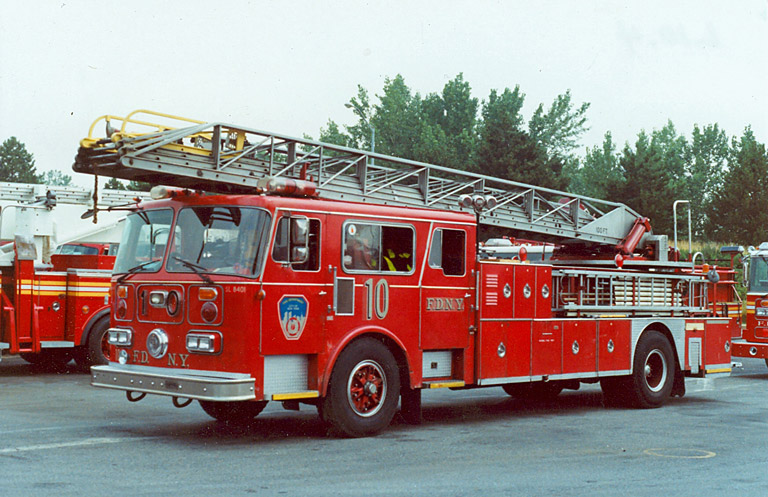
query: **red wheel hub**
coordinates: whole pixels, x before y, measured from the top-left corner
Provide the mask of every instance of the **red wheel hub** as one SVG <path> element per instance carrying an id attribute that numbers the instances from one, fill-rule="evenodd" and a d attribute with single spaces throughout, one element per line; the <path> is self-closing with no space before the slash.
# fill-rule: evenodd
<path id="1" fill-rule="evenodd" d="M 359 363 L 353 370 L 348 382 L 348 399 L 351 406 L 358 415 L 365 417 L 371 416 L 378 412 L 381 407 L 386 394 L 386 378 L 380 365 L 374 361 L 367 360 Z"/>

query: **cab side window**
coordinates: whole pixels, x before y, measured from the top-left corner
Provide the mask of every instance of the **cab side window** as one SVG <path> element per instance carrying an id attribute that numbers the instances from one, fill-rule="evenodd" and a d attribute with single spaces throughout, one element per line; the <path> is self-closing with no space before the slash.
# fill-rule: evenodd
<path id="1" fill-rule="evenodd" d="M 438 228 L 434 233 L 428 261 L 429 266 L 433 268 L 442 269 L 443 273 L 448 276 L 460 276 L 465 274 L 466 258 L 466 233 L 462 230 L 458 230 Z"/>
<path id="2" fill-rule="evenodd" d="M 414 229 L 409 226 L 393 226 L 354 222 L 345 225 L 343 245 L 344 246 L 343 263 L 344 270 L 368 272 L 383 272 L 412 273 L 414 266 Z"/>

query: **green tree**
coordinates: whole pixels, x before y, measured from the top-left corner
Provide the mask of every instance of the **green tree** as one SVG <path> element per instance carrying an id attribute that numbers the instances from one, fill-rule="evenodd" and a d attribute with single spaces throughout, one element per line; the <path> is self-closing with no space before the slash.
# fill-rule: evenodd
<path id="1" fill-rule="evenodd" d="M 418 140 L 421 134 L 421 99 L 418 94 L 412 95 L 402 76 L 398 74 L 394 79 L 386 78 L 383 89 L 383 94 L 379 96 L 380 104 L 375 106 L 373 114 L 368 121 L 375 128 L 376 138 L 376 151 L 385 154 L 407 159 L 420 160 L 416 153 Z M 361 133 L 366 129 L 361 126 Z"/>
<path id="2" fill-rule="evenodd" d="M 713 193 L 721 188 L 728 160 L 728 139 L 724 131 L 716 124 L 712 124 L 700 129 L 698 125 L 694 126 L 689 147 L 686 170 L 685 198 L 691 201 L 693 231 L 696 237 L 701 237 L 705 234 L 706 216 L 709 211 Z"/>
<path id="3" fill-rule="evenodd" d="M 40 183 L 40 177 L 36 172 L 34 156 L 28 152 L 24 144 L 15 137 L 10 137 L 0 145 L 0 180 L 4 181 L 26 183 Z"/>
<path id="4" fill-rule="evenodd" d="M 128 184 L 126 188 L 127 190 L 132 191 L 149 192 L 152 186 L 151 183 L 132 180 Z"/>
<path id="5" fill-rule="evenodd" d="M 578 108 L 574 108 L 571 93 L 568 89 L 565 93 L 557 96 L 545 114 L 543 104 L 539 105 L 529 121 L 529 133 L 531 138 L 546 149 L 550 156 L 555 156 L 565 159 L 571 156 L 573 151 L 577 147 L 579 138 L 589 129 L 586 125 L 586 113 L 590 106 L 590 103 L 582 103 Z"/>
<path id="6" fill-rule="evenodd" d="M 104 188 L 108 189 L 121 190 L 126 190 L 126 186 L 120 181 L 116 178 L 111 178 L 105 183 Z"/>
<path id="7" fill-rule="evenodd" d="M 328 124 L 326 128 L 321 128 L 319 141 L 332 144 L 348 147 L 352 146 L 352 137 L 341 131 L 337 123 L 329 119 Z"/>
<path id="8" fill-rule="evenodd" d="M 619 161 L 619 156 L 610 131 L 605 134 L 603 143 L 601 147 L 596 146 L 587 149 L 581 168 L 571 176 L 571 190 L 575 193 L 597 198 L 610 200 L 611 194 L 617 191 L 623 183 L 623 176 Z"/>
<path id="9" fill-rule="evenodd" d="M 467 170 L 473 168 L 474 162 L 475 149 L 477 142 L 477 129 L 478 99 L 472 97 L 470 84 L 464 80 L 462 72 L 445 84 L 441 95 L 433 94 L 428 95 L 422 102 L 422 117 L 423 123 L 420 141 L 424 146 L 431 137 L 435 148 L 440 147 L 444 149 L 442 153 L 445 157 L 439 164 L 454 168 Z"/>
<path id="10" fill-rule="evenodd" d="M 562 173 L 563 163 L 559 158 L 548 156 L 546 149 L 530 137 L 522 128 L 523 118 L 520 112 L 524 102 L 524 96 L 517 85 L 513 91 L 507 88 L 500 94 L 495 90 L 491 90 L 488 100 L 483 103 L 482 114 L 482 121 L 479 127 L 479 141 L 477 149 L 477 163 L 476 170 L 481 173 L 548 188 L 564 189 L 569 182 Z"/>
<path id="11" fill-rule="evenodd" d="M 345 106 L 352 109 L 354 114 L 358 117 L 358 123 L 354 125 L 346 127 L 347 132 L 351 138 L 350 146 L 357 149 L 371 150 L 374 132 L 372 126 L 372 119 L 373 109 L 370 102 L 367 90 L 358 84 L 358 90 L 357 95 L 352 97 L 349 102 Z"/>
<path id="12" fill-rule="evenodd" d="M 64 174 L 60 171 L 56 170 L 49 170 L 44 173 L 41 178 L 41 182 L 47 185 L 56 186 L 70 186 L 73 178 L 69 175 Z"/>
<path id="13" fill-rule="evenodd" d="M 728 170 L 718 189 L 713 192 L 711 201 L 708 206 L 706 225 L 706 231 L 712 240 L 720 242 L 734 242 L 746 245 L 755 245 L 768 239 L 768 171 L 768 158 L 765 145 L 757 141 L 752 130 L 748 126 L 740 139 L 732 138 L 728 162 Z"/>
<path id="14" fill-rule="evenodd" d="M 640 215 L 650 218 L 655 233 L 673 235 L 672 205 L 675 199 L 679 199 L 677 177 L 674 170 L 678 165 L 677 148 L 680 144 L 672 126 L 650 136 L 643 131 L 639 133 L 634 149 L 627 143 L 619 160 L 623 178 L 622 183 L 613 191 L 609 192 L 608 198 L 620 201 L 635 209 Z"/>

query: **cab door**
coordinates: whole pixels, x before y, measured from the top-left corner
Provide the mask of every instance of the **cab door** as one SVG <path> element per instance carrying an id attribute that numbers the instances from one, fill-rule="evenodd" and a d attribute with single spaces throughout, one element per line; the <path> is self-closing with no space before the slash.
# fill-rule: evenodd
<path id="1" fill-rule="evenodd" d="M 332 283 L 328 270 L 324 271 L 320 248 L 323 241 L 326 215 L 316 213 L 306 214 L 296 211 L 290 213 L 278 211 L 275 217 L 275 227 L 270 252 L 263 279 L 262 324 L 261 350 L 263 355 L 284 354 L 311 354 L 319 352 L 324 339 L 326 318 Z"/>
<path id="2" fill-rule="evenodd" d="M 435 227 L 432 231 L 431 242 L 421 287 L 421 350 L 456 349 L 466 349 L 470 344 L 470 329 L 471 307 L 473 303 L 472 277 L 467 258 L 467 245 L 470 241 L 466 230 L 453 227 Z"/>

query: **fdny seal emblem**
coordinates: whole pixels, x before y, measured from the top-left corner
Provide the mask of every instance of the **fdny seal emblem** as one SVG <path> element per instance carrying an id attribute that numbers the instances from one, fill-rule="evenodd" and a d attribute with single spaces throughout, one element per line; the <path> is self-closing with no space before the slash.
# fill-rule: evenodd
<path id="1" fill-rule="evenodd" d="M 308 310 L 308 302 L 304 296 L 287 295 L 282 297 L 278 303 L 278 309 L 281 328 L 287 340 L 298 340 L 303 332 L 307 320 Z"/>

